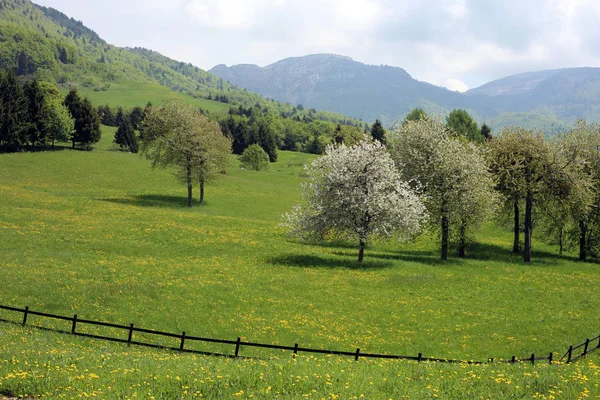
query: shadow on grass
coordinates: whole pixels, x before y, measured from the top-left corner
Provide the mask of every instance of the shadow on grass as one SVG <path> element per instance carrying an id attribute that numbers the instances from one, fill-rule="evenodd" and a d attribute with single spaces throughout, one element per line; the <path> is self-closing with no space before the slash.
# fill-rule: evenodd
<path id="1" fill-rule="evenodd" d="M 157 195 L 138 195 L 126 198 L 104 198 L 99 200 L 124 205 L 130 205 L 142 207 L 169 208 L 180 209 L 187 208 L 187 197 L 179 196 Z M 200 205 L 196 198 L 194 201 L 194 207 L 199 207 Z"/>
<path id="2" fill-rule="evenodd" d="M 324 257 L 313 255 L 304 255 L 292 254 L 275 257 L 268 259 L 267 262 L 279 266 L 281 265 L 291 267 L 314 268 L 341 268 L 357 270 L 363 270 L 383 269 L 392 267 L 394 263 L 387 261 L 373 260 L 368 258 L 368 254 L 365 255 L 365 260 L 362 264 L 357 261 L 357 252 L 352 259 L 337 257 Z M 343 253 L 342 256 L 349 256 L 349 253 Z"/>

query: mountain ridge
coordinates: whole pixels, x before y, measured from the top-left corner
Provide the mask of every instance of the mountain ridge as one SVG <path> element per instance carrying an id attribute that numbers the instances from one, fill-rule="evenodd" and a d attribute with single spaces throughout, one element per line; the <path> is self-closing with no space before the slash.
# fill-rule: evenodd
<path id="1" fill-rule="evenodd" d="M 600 123 L 600 68 L 587 67 L 554 69 L 521 73 L 495 80 L 463 93 L 414 79 L 407 71 L 400 67 L 371 65 L 357 61 L 345 56 L 325 54 L 313 54 L 300 57 L 290 57 L 262 67 L 251 64 L 227 66 L 221 63 L 208 71 L 218 76 L 226 77 L 230 82 L 278 100 L 318 107 L 368 120 L 382 119 L 388 126 L 400 119 L 413 108 L 420 107 L 431 113 L 446 114 L 457 107 L 467 109 L 481 122 L 487 122 L 497 130 L 522 119 L 522 124 L 529 128 L 537 128 L 547 131 L 558 130 L 580 118 Z"/>

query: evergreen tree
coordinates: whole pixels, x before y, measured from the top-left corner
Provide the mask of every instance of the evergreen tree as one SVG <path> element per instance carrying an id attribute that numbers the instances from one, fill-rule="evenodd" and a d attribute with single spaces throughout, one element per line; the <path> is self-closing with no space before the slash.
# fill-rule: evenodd
<path id="1" fill-rule="evenodd" d="M 341 125 L 338 123 L 335 130 L 334 134 L 333 141 L 336 145 L 340 145 L 344 143 L 344 136 L 343 134 Z"/>
<path id="2" fill-rule="evenodd" d="M 81 132 L 80 133 L 80 141 L 81 145 L 87 148 L 98 142 L 101 138 L 100 122 L 97 111 L 90 101 L 86 98 L 83 99 L 81 112 L 82 110 L 80 125 Z M 76 123 L 76 130 L 77 128 L 77 121 Z"/>
<path id="3" fill-rule="evenodd" d="M 492 139 L 493 137 L 491 129 L 486 123 L 484 123 L 481 128 L 481 135 L 488 141 Z"/>
<path id="4" fill-rule="evenodd" d="M 371 129 L 371 135 L 374 140 L 377 140 L 384 144 L 386 143 L 385 133 L 386 135 L 386 133 L 380 120 L 378 118 L 375 123 L 373 125 Z"/>
<path id="5" fill-rule="evenodd" d="M 75 122 L 75 128 L 71 135 L 70 139 L 72 143 L 72 148 L 75 148 L 75 143 L 81 141 L 81 135 L 82 127 L 81 123 L 82 117 L 82 100 L 77 91 L 78 89 L 72 88 L 65 98 L 64 105 L 66 106 Z"/>
<path id="6" fill-rule="evenodd" d="M 45 114 L 45 95 L 38 81 L 35 79 L 24 85 L 24 91 L 28 101 L 28 115 L 29 123 L 27 136 L 28 142 L 34 145 L 38 142 L 42 144 L 46 143 L 46 132 L 44 128 L 47 116 Z"/>
<path id="7" fill-rule="evenodd" d="M 2 106 L 2 113 L 0 117 L 0 147 L 5 151 L 11 152 L 20 150 L 23 145 L 27 143 L 28 121 L 28 102 L 22 87 L 19 83 L 16 75 L 10 71 L 1 77 L 0 88 L 0 98 Z"/>
<path id="8" fill-rule="evenodd" d="M 126 117 L 122 107 L 118 106 L 117 111 L 115 117 L 115 122 L 117 127 L 121 127 L 123 124 L 124 119 L 126 119 Z"/>
<path id="9" fill-rule="evenodd" d="M 71 138 L 73 149 L 76 143 L 80 143 L 83 147 L 89 147 L 100 140 L 101 135 L 100 126 L 100 121 L 97 110 L 93 106 L 90 101 L 86 98 L 82 100 L 76 89 L 72 89 L 66 97 L 64 103 L 69 110 L 75 121 L 75 131 Z"/>
<path id="10" fill-rule="evenodd" d="M 145 112 L 144 111 L 141 107 L 137 106 L 135 107 L 134 107 L 129 115 L 129 118 L 132 126 L 134 130 L 138 130 L 139 132 L 141 124 L 145 116 Z"/>
<path id="11" fill-rule="evenodd" d="M 138 139 L 135 134 L 133 127 L 129 119 L 125 118 L 122 122 L 115 134 L 114 142 L 120 146 L 121 150 L 128 151 L 132 153 L 138 153 Z"/>

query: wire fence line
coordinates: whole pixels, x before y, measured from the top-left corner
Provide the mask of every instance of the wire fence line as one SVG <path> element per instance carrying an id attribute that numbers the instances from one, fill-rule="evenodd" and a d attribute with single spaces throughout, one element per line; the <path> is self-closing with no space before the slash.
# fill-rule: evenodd
<path id="1" fill-rule="evenodd" d="M 30 310 L 28 306 L 21 308 L 0 305 L 0 310 L 22 314 L 22 321 L 20 322 L 0 318 L 0 321 L 56 332 L 69 334 L 83 337 L 139 346 L 171 350 L 180 352 L 231 358 L 253 358 L 240 355 L 241 347 L 246 347 L 290 351 L 294 357 L 299 353 L 307 353 L 353 357 L 357 361 L 361 358 L 409 360 L 421 362 L 456 363 L 468 364 L 501 363 L 529 363 L 544 362 L 553 363 L 553 355 L 552 351 L 548 356 L 537 357 L 533 353 L 530 357 L 520 358 L 513 356 L 510 360 L 490 358 L 486 361 L 460 360 L 443 358 L 425 357 L 420 353 L 416 356 L 364 353 L 358 348 L 354 351 L 344 351 L 320 349 L 302 347 L 296 343 L 292 346 L 259 343 L 244 341 L 239 337 L 235 340 L 218 339 L 205 337 L 187 335 L 185 331 L 179 334 L 148 329 L 138 327 L 133 324 L 125 325 L 110 323 L 78 318 L 76 314 L 71 317 Z M 588 339 L 582 344 L 575 346 L 571 346 L 559 361 L 567 358 L 566 363 L 575 361 L 600 348 L 600 335 L 592 339 Z M 70 331 L 27 324 L 27 320 L 30 315 L 51 319 L 66 321 L 71 323 Z M 112 328 L 124 331 L 123 337 L 115 337 L 84 333 L 76 329 L 82 325 L 88 325 Z M 186 343 L 200 342 L 236 346 L 228 353 L 220 353 L 186 348 Z M 155 344 L 134 339 L 134 333 L 140 333 L 176 339 L 180 342 L 178 347 Z M 595 347 L 589 346 L 596 341 L 599 341 Z M 574 354 L 578 349 L 583 349 L 580 354 Z"/>

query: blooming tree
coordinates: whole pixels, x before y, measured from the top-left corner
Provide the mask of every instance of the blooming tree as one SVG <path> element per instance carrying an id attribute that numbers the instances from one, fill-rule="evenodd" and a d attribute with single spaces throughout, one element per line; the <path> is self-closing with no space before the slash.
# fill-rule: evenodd
<path id="1" fill-rule="evenodd" d="M 464 256 L 466 244 L 471 233 L 479 225 L 494 211 L 495 196 L 493 190 L 493 181 L 489 173 L 481 150 L 478 146 L 453 136 L 453 132 L 447 128 L 440 119 L 430 118 L 407 122 L 398 126 L 389 134 L 387 143 L 393 158 L 401 167 L 400 174 L 404 180 L 411 179 L 419 183 L 426 198 L 425 202 L 430 218 L 430 228 L 441 233 L 441 258 L 445 261 L 448 257 L 448 248 L 451 237 L 458 241 L 458 256 Z"/>
<path id="2" fill-rule="evenodd" d="M 285 215 L 285 224 L 292 234 L 304 239 L 311 238 L 355 238 L 359 245 L 358 261 L 363 263 L 365 247 L 370 236 L 411 238 L 419 232 L 426 217 L 425 208 L 419 196 L 402 180 L 394 162 L 390 157 L 384 145 L 377 141 L 371 141 L 365 138 L 350 148 L 343 144 L 337 146 L 329 145 L 324 156 L 316 160 L 306 168 L 310 180 L 303 184 L 303 197 L 305 204 L 296 206 L 293 211 Z"/>

